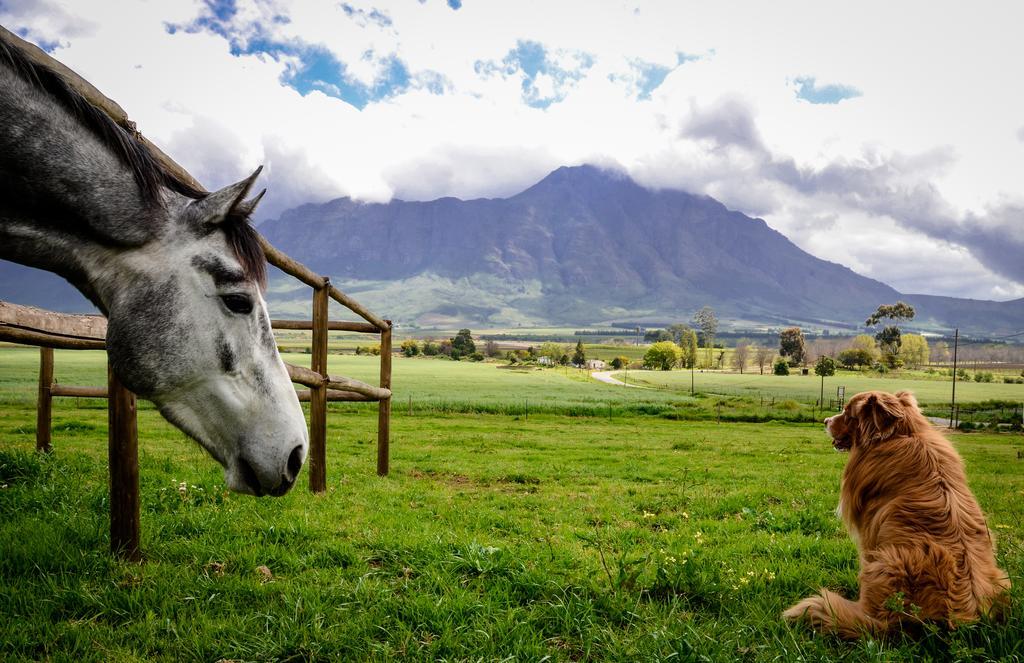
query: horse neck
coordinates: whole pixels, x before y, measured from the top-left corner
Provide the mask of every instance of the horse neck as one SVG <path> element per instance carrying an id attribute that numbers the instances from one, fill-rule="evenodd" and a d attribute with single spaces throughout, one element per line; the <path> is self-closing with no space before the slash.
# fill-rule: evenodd
<path id="1" fill-rule="evenodd" d="M 0 63 L 0 257 L 56 273 L 69 280 L 104 311 L 109 307 L 109 279 L 121 269 L 124 256 L 157 238 L 167 226 L 168 214 L 161 202 L 174 204 L 177 195 L 165 190 L 164 201 L 152 202 L 145 198 L 130 168 L 92 131 L 46 93 L 27 82 Z"/>

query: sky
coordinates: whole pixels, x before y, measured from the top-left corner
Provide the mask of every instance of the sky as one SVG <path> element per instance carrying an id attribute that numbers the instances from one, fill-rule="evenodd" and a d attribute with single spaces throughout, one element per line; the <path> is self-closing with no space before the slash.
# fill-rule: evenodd
<path id="1" fill-rule="evenodd" d="M 624 171 L 645 186 L 708 194 L 729 207 L 762 219 L 806 251 L 908 292 L 1003 300 L 1024 297 L 1024 57 L 1024 4 L 1013 2 L 619 2 L 615 0 L 411 0 L 384 2 L 300 0 L 226 0 L 202 2 L 162 0 L 0 0 L 0 23 L 44 48 L 125 108 L 140 130 L 209 187 L 223 186 L 265 165 L 263 219 L 299 204 L 346 196 L 369 201 L 508 196 L 522 190 L 559 166 L 589 163 Z"/>

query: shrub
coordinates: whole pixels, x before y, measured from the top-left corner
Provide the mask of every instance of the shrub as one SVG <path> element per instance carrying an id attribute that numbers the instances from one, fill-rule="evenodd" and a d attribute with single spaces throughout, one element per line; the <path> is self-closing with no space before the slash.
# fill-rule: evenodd
<path id="1" fill-rule="evenodd" d="M 418 355 L 420 352 L 420 347 L 418 342 L 413 339 L 406 339 L 401 344 L 401 350 L 406 357 L 412 357 Z"/>
<path id="2" fill-rule="evenodd" d="M 620 370 L 629 365 L 630 361 L 627 357 L 623 356 L 616 356 L 611 360 L 610 364 L 612 368 L 616 370 Z"/>
<path id="3" fill-rule="evenodd" d="M 483 361 L 485 357 L 484 357 L 483 353 L 478 352 L 474 352 L 469 355 L 469 359 L 476 362 Z"/>
<path id="4" fill-rule="evenodd" d="M 428 340 L 423 343 L 422 349 L 422 353 L 427 356 L 437 356 L 440 352 L 440 347 L 438 343 L 432 340 Z"/>
<path id="5" fill-rule="evenodd" d="M 644 363 L 647 367 L 663 370 L 669 370 L 675 366 L 680 360 L 682 356 L 682 351 L 671 341 L 660 341 L 651 345 L 644 356 Z"/>
<path id="6" fill-rule="evenodd" d="M 784 358 L 780 358 L 776 360 L 773 366 L 773 371 L 774 375 L 784 376 L 789 375 L 789 367 L 787 362 Z"/>

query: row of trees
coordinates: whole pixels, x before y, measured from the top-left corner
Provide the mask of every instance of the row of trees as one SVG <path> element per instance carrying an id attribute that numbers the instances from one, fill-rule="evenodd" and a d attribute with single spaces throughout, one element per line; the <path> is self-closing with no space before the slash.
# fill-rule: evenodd
<path id="1" fill-rule="evenodd" d="M 817 372 L 824 359 L 829 363 L 853 369 L 868 367 L 896 368 L 905 365 L 919 367 L 929 362 L 930 356 L 928 341 L 921 335 L 902 333 L 897 323 L 912 319 L 915 314 L 913 307 L 902 302 L 891 305 L 881 305 L 866 321 L 866 326 L 876 326 L 886 319 L 894 323 L 885 326 L 873 336 L 865 334 L 859 335 L 836 355 L 835 346 L 830 352 L 816 346 L 809 351 L 802 330 L 798 327 L 787 328 L 780 332 L 778 354 L 782 363 L 775 362 L 772 369 L 777 374 L 788 374 L 789 367 L 806 366 L 816 359 L 815 368 Z M 697 343 L 696 333 L 684 325 L 671 325 L 666 329 L 648 333 L 655 341 L 644 356 L 645 366 L 667 370 L 677 366 L 692 368 L 696 364 Z M 752 356 L 762 375 L 775 354 L 768 348 L 749 344 L 741 340 L 737 343 L 732 356 L 732 365 L 742 373 L 749 364 Z M 705 307 L 695 315 L 695 321 L 701 329 L 701 340 L 706 352 L 704 366 L 711 367 L 718 321 L 712 309 Z M 722 350 L 717 364 L 720 369 L 725 354 Z"/>
<path id="2" fill-rule="evenodd" d="M 484 360 L 484 354 L 478 351 L 470 329 L 460 329 L 453 338 L 439 340 L 427 339 L 422 342 L 412 339 L 406 339 L 399 345 L 404 356 L 411 357 L 422 354 L 426 356 L 446 356 L 454 360 L 459 360 L 463 358 L 479 361 Z M 498 353 L 497 344 L 489 340 L 484 347 L 488 356 L 494 356 Z"/>

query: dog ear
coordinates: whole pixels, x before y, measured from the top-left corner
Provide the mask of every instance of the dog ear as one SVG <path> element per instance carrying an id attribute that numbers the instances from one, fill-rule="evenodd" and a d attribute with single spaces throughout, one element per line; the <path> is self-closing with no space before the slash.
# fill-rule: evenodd
<path id="1" fill-rule="evenodd" d="M 908 391 L 897 391 L 895 396 L 903 406 L 911 410 L 918 410 L 919 408 L 918 403 L 913 393 Z"/>
<path id="2" fill-rule="evenodd" d="M 878 392 L 870 395 L 864 403 L 861 409 L 859 418 L 862 432 L 861 438 L 864 442 L 889 438 L 905 415 L 903 403 L 895 396 L 886 393 Z"/>

